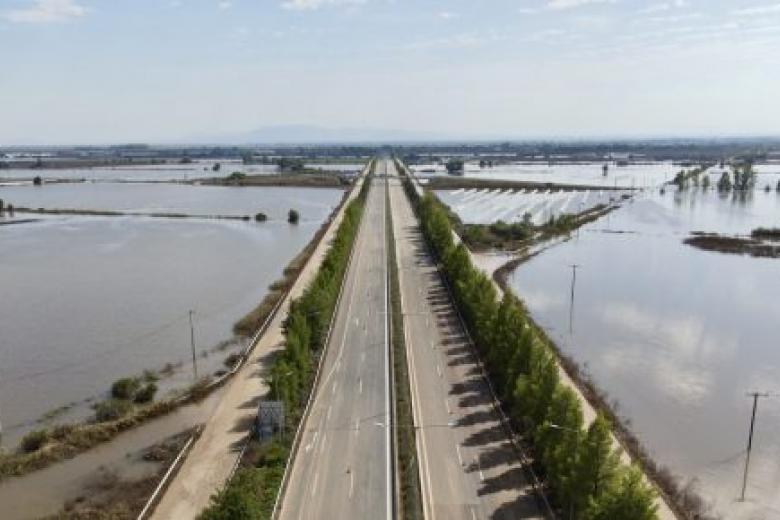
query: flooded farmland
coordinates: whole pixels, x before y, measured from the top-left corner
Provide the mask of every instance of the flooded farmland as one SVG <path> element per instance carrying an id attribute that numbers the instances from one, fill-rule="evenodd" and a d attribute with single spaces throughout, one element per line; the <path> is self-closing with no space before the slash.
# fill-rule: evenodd
<path id="1" fill-rule="evenodd" d="M 239 172 L 248 175 L 280 174 L 279 166 L 272 164 L 244 164 L 241 160 L 232 160 L 222 160 L 196 161 L 184 164 L 169 163 L 138 166 L 125 165 L 121 166 L 108 166 L 89 168 L 18 168 L 0 169 L 0 187 L 4 184 L 15 184 L 23 181 L 30 182 L 36 175 L 45 180 L 83 180 L 93 182 L 160 182 L 183 181 L 211 177 L 225 177 L 235 172 Z M 358 173 L 363 167 L 362 161 L 352 163 L 307 163 L 305 167 L 330 172 Z"/>
<path id="2" fill-rule="evenodd" d="M 569 184 L 624 188 L 646 188 L 657 187 L 673 179 L 676 173 L 683 169 L 690 169 L 669 161 L 659 162 L 633 163 L 621 167 L 610 162 L 606 176 L 603 170 L 604 163 L 597 162 L 581 163 L 516 162 L 507 164 L 501 164 L 491 167 L 482 167 L 472 162 L 466 163 L 463 175 L 468 178 L 474 178 L 495 180 Z M 757 185 L 762 188 L 768 183 L 774 188 L 780 176 L 780 164 L 776 163 L 754 165 L 754 169 L 757 174 Z M 447 175 L 445 167 L 440 164 L 423 164 L 412 167 L 416 174 L 422 177 Z M 712 182 L 717 182 L 722 170 L 716 166 L 709 170 Z"/>
<path id="3" fill-rule="evenodd" d="M 580 213 L 593 209 L 597 206 L 613 204 L 620 201 L 623 196 L 628 196 L 630 192 L 617 190 L 603 191 L 598 190 L 552 191 L 543 189 L 518 191 L 508 190 L 471 189 L 467 190 L 460 189 L 451 191 L 440 190 L 435 193 L 446 204 L 467 224 L 490 224 L 499 220 L 509 223 L 522 221 L 527 214 L 534 224 L 542 224 L 551 218 L 557 218 L 563 214 Z"/>
<path id="4" fill-rule="evenodd" d="M 780 426 L 780 384 L 777 379 L 780 358 L 777 346 L 777 318 L 780 314 L 780 264 L 776 260 L 701 251 L 682 243 L 692 230 L 747 235 L 755 227 L 780 225 L 780 193 L 763 191 L 761 174 L 756 191 L 741 195 L 719 195 L 715 190 L 643 194 L 608 216 L 582 228 L 577 236 L 548 250 L 518 268 L 508 280 L 534 317 L 566 353 L 586 368 L 598 386 L 620 402 L 618 413 L 631 421 L 631 428 L 658 461 L 693 485 L 718 513 L 729 519 L 772 518 L 780 517 L 780 441 L 776 434 Z M 765 390 L 773 395 L 760 401 L 746 502 L 739 501 L 752 400 L 745 393 Z M 572 265 L 578 265 L 572 302 Z"/>
<path id="5" fill-rule="evenodd" d="M 172 211 L 244 215 L 264 211 L 270 219 L 266 222 L 155 219 L 146 217 L 31 216 L 36 221 L 0 227 L 0 331 L 0 404 L 6 445 L 11 444 L 51 411 L 54 422 L 78 419 L 91 413 L 88 400 L 103 397 L 114 380 L 171 364 L 178 368 L 162 382 L 164 390 L 192 382 L 188 310 L 193 310 L 199 373 L 204 374 L 220 369 L 227 353 L 215 349 L 231 337 L 233 323 L 260 302 L 285 265 L 300 252 L 342 197 L 342 190 L 283 188 L 226 188 L 176 185 L 124 184 L 59 184 L 0 188 L 0 197 L 19 206 L 146 211 Z M 298 226 L 286 223 L 286 212 L 293 207 L 302 214 Z"/>

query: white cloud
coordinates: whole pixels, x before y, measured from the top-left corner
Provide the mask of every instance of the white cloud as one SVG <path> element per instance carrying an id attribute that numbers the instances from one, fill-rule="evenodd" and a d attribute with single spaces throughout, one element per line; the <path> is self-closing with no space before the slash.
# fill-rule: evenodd
<path id="1" fill-rule="evenodd" d="M 689 4 L 684 0 L 675 0 L 671 1 L 653 4 L 639 11 L 640 14 L 652 14 L 656 13 L 669 11 L 676 8 L 682 8 L 687 6 Z"/>
<path id="2" fill-rule="evenodd" d="M 780 3 L 770 5 L 766 5 L 740 9 L 733 12 L 738 16 L 758 16 L 776 13 L 780 13 Z"/>
<path id="3" fill-rule="evenodd" d="M 362 4 L 366 2 L 366 0 L 286 0 L 282 2 L 282 7 L 286 9 L 303 11 L 310 10 L 316 10 L 322 7 L 328 6 L 351 5 Z"/>
<path id="4" fill-rule="evenodd" d="M 75 18 L 81 17 L 87 14 L 87 9 L 79 4 L 74 0 L 33 0 L 29 7 L 10 10 L 0 13 L 3 18 L 14 23 L 50 23 L 63 22 Z"/>
<path id="5" fill-rule="evenodd" d="M 226 10 L 230 9 L 233 5 L 232 1 L 226 0 L 222 0 L 218 2 L 217 7 L 221 10 Z"/>
<path id="6" fill-rule="evenodd" d="M 536 14 L 542 11 L 538 8 L 524 7 L 525 8 L 520 8 L 516 11 L 521 14 Z"/>
<path id="7" fill-rule="evenodd" d="M 617 0 L 548 0 L 547 7 L 554 10 L 562 10 L 580 7 L 595 4 L 613 4 L 617 2 Z"/>
<path id="8" fill-rule="evenodd" d="M 457 18 L 460 16 L 456 13 L 455 13 L 447 11 L 443 11 L 439 13 L 438 12 L 438 17 L 445 20 L 449 20 L 452 19 Z"/>

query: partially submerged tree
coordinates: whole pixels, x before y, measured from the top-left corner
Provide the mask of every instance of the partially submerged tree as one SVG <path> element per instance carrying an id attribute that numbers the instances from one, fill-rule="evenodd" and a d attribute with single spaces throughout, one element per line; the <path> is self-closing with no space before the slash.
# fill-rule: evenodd
<path id="1" fill-rule="evenodd" d="M 732 183 L 728 172 L 724 171 L 721 176 L 719 180 L 717 185 L 718 191 L 722 192 L 726 192 L 730 191 L 732 187 Z"/>
<path id="2" fill-rule="evenodd" d="M 450 174 L 454 174 L 459 173 L 464 171 L 465 165 L 463 159 L 456 158 L 452 158 L 447 161 L 446 166 L 447 172 Z"/>

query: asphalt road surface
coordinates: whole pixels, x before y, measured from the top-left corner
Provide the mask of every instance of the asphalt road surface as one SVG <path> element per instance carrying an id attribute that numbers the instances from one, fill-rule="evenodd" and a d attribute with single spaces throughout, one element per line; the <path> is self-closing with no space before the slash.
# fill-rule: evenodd
<path id="1" fill-rule="evenodd" d="M 460 325 L 454 307 L 426 246 L 411 206 L 399 180 L 392 179 L 389 186 L 399 269 L 399 276 L 415 426 L 424 512 L 427 519 L 502 519 L 545 518 L 538 506 L 534 492 L 522 468 L 518 457 L 503 428 L 473 351 Z"/>
<path id="2" fill-rule="evenodd" d="M 369 192 L 354 251 L 321 370 L 320 378 L 291 471 L 288 487 L 283 498 L 280 515 L 281 519 L 379 519 L 392 517 L 392 483 L 391 466 L 389 360 L 387 305 L 386 191 L 384 178 L 374 178 Z M 379 159 L 376 174 L 384 173 L 385 163 Z"/>

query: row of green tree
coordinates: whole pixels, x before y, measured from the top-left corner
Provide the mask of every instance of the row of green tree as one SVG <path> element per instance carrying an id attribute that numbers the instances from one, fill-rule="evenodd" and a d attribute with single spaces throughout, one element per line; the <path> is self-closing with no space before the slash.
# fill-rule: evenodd
<path id="1" fill-rule="evenodd" d="M 553 503 L 570 518 L 594 520 L 603 519 L 649 520 L 656 518 L 655 491 L 646 484 L 639 469 L 620 464 L 618 452 L 612 447 L 611 426 L 601 413 L 589 426 L 585 426 L 580 400 L 571 388 L 561 383 L 555 354 L 550 346 L 531 324 L 521 304 L 508 293 L 500 302 L 492 281 L 480 270 L 474 267 L 465 246 L 454 242 L 450 222 L 445 211 L 430 193 L 419 199 L 408 177 L 406 181 L 407 193 L 415 202 L 425 236 L 438 256 L 460 312 L 483 359 L 495 390 L 509 412 L 513 423 L 525 433 L 532 442 L 537 466 L 550 489 Z"/>
<path id="2" fill-rule="evenodd" d="M 342 281 L 355 238 L 357 234 L 370 179 L 366 179 L 357 198 L 349 203 L 330 247 L 317 274 L 302 296 L 291 303 L 287 319 L 284 325 L 285 340 L 285 348 L 277 358 L 271 370 L 271 383 L 272 395 L 284 402 L 287 417 L 296 424 L 309 393 L 315 368 L 314 357 L 322 349 L 336 304 Z"/>
<path id="3" fill-rule="evenodd" d="M 732 171 L 723 171 L 716 185 L 719 192 L 739 191 L 744 191 L 753 189 L 756 183 L 757 178 L 752 163 L 747 162 L 740 165 L 732 165 Z M 691 186 L 697 189 L 700 185 L 704 190 L 710 189 L 711 183 L 710 176 L 706 173 L 710 166 L 708 163 L 688 171 L 684 170 L 680 170 L 672 181 L 682 192 Z M 780 192 L 780 182 L 777 187 Z"/>

